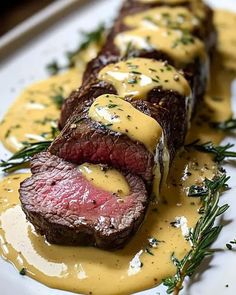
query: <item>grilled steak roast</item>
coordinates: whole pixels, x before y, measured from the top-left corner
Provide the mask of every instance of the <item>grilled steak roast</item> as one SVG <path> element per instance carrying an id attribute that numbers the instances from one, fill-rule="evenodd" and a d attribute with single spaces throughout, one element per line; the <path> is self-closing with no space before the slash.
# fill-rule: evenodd
<path id="1" fill-rule="evenodd" d="M 89 63 L 83 77 L 83 84 L 78 90 L 73 92 L 65 101 L 62 107 L 61 116 L 59 124 L 61 128 L 65 126 L 66 121 L 81 101 L 85 100 L 88 98 L 95 98 L 103 93 L 109 93 L 111 86 L 106 83 L 98 80 L 97 75 L 102 68 L 108 64 L 116 62 L 121 59 L 120 53 L 114 42 L 114 40 L 117 34 L 132 29 L 124 24 L 124 18 L 127 16 L 133 15 L 151 8 L 167 5 L 165 1 L 162 3 L 150 3 L 146 4 L 133 0 L 128 1 L 124 1 L 124 4 L 116 21 L 108 36 L 107 41 L 97 57 Z M 201 19 L 201 25 L 191 33 L 203 40 L 209 55 L 212 52 L 216 43 L 216 32 L 213 23 L 213 11 L 199 0 L 196 1 L 188 1 L 180 5 L 171 5 L 175 6 L 187 7 L 190 11 L 194 11 L 196 2 L 200 3 L 201 9 L 205 12 Z M 189 82 L 195 97 L 200 100 L 205 92 L 208 74 L 208 63 L 203 63 L 197 58 L 192 61 L 192 62 L 181 67 L 186 78 Z M 151 58 L 158 60 L 166 60 L 173 66 L 175 62 L 165 51 L 159 50 L 152 50 L 129 51 L 129 55 Z M 107 92 L 103 92 L 105 86 Z"/>
<path id="2" fill-rule="evenodd" d="M 130 194 L 122 199 L 111 193 L 103 190 L 95 186 L 80 174 L 76 166 L 46 152 L 37 155 L 31 162 L 31 170 L 33 175 L 22 183 L 20 190 L 22 207 L 29 221 L 33 223 L 36 229 L 40 234 L 45 235 L 47 240 L 52 243 L 70 245 L 95 245 L 102 248 L 117 248 L 124 244 L 132 235 L 136 231 L 143 219 L 147 206 L 148 198 L 144 183 L 140 178 L 129 173 L 124 174 L 125 177 L 130 187 Z"/>
<path id="3" fill-rule="evenodd" d="M 61 133 L 52 144 L 49 149 L 50 152 L 68 161 L 79 164 L 84 162 L 99 163 L 103 163 L 119 169 L 133 173 L 142 177 L 146 182 L 150 183 L 153 178 L 153 168 L 155 163 L 154 159 L 155 155 L 146 149 L 142 143 L 133 141 L 127 135 L 112 131 L 100 124 L 91 120 L 88 116 L 88 111 L 93 101 L 90 99 L 80 104 L 69 120 Z M 183 110 L 185 109 L 185 99 L 178 94 L 170 91 L 165 91 L 158 89 L 153 89 L 149 94 L 149 101 L 145 101 L 139 100 L 131 102 L 137 109 L 154 118 L 161 125 L 166 137 L 168 140 L 167 144 L 171 160 L 173 159 L 176 149 L 183 145 L 185 136 L 187 129 L 188 120 Z M 158 156 L 160 164 L 162 158 L 161 149 L 158 149 L 159 154 Z M 177 124 L 172 124 L 174 120 Z"/>
<path id="4" fill-rule="evenodd" d="M 28 219 L 35 227 L 38 232 L 46 236 L 47 241 L 58 244 L 91 245 L 108 249 L 122 247 L 132 234 L 136 232 L 143 219 L 149 201 L 150 189 L 153 178 L 155 166 L 160 168 L 160 180 L 166 172 L 164 156 L 164 149 L 168 149 L 170 164 L 173 159 L 178 148 L 182 146 L 188 128 L 191 112 L 189 112 L 190 106 L 186 103 L 188 96 L 172 88 L 165 89 L 164 80 L 159 87 L 155 84 L 160 82 L 158 74 L 152 81 L 156 81 L 152 89 L 147 91 L 145 99 L 134 99 L 129 96 L 122 96 L 134 109 L 158 123 L 162 131 L 162 136 L 157 143 L 155 151 L 150 151 L 141 140 L 135 140 L 127 133 L 115 131 L 98 120 L 93 120 L 89 114 L 91 106 L 102 95 L 121 95 L 115 85 L 99 78 L 99 73 L 105 66 L 119 62 L 123 60 L 130 63 L 134 57 L 165 61 L 165 66 L 173 65 L 184 74 L 173 75 L 173 79 L 178 82 L 180 77 L 189 83 L 192 92 L 191 98 L 191 110 L 205 93 L 207 77 L 207 66 L 208 60 L 196 55 L 189 61 L 180 65 L 171 54 L 173 51 L 154 49 L 127 49 L 127 53 L 122 55 L 116 44 L 115 39 L 118 34 L 131 29 L 124 21 L 125 17 L 156 7 L 165 7 L 161 4 L 145 4 L 135 0 L 126 0 L 122 8 L 120 14 L 109 34 L 106 43 L 97 57 L 89 63 L 85 72 L 82 85 L 77 91 L 73 92 L 63 105 L 60 121 L 60 125 L 63 129 L 61 133 L 50 146 L 49 151 L 35 156 L 31 164 L 32 176 L 21 184 L 20 197 L 23 209 Z M 130 187 L 130 194 L 124 197 L 122 202 L 113 194 L 94 185 L 83 176 L 76 166 L 85 162 L 103 164 L 113 167 L 122 172 Z M 193 36 L 201 39 L 205 45 L 206 51 L 209 55 L 216 41 L 216 36 L 212 20 L 212 11 L 199 1 L 187 1 L 177 7 L 185 7 L 190 11 L 199 13 L 196 3 L 200 3 L 203 15 L 199 16 L 200 25 L 191 32 Z M 180 39 L 183 44 L 195 44 L 195 38 L 189 36 Z M 135 77 L 132 83 L 134 88 L 139 86 L 139 78 Z M 151 80 L 147 75 L 145 79 Z"/>

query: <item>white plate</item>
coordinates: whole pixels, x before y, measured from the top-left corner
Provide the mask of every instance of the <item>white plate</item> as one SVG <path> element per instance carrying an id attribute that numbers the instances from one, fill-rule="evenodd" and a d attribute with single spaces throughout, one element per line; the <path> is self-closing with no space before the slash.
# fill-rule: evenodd
<path id="1" fill-rule="evenodd" d="M 46 77 L 45 65 L 53 59 L 58 59 L 63 61 L 65 51 L 75 48 L 79 41 L 79 36 L 78 32 L 81 30 L 90 30 L 96 27 L 100 22 L 107 21 L 111 21 L 116 14 L 121 1 L 117 0 L 79 1 L 81 0 L 59 0 L 48 8 L 11 32 L 5 37 L 0 39 L 0 54 L 1 58 L 0 71 L 1 98 L 0 109 L 0 120 L 4 113 L 20 91 L 27 85 L 33 82 Z M 207 295 L 228 295 L 236 294 L 236 281 L 234 268 L 236 264 L 236 253 L 233 251 L 226 250 L 215 254 L 212 260 L 206 260 L 200 268 L 199 275 L 189 282 L 182 293 L 192 295 L 202 294 Z M 26 276 L 19 276 L 18 272 L 13 268 L 11 264 L 4 261 L 0 257 L 0 295 L 11 295 L 15 294 L 22 295 L 68 295 L 72 293 L 49 288 L 33 280 Z M 230 185 L 232 189 L 224 194 L 221 200 L 228 203 L 230 207 L 224 217 L 226 224 L 221 234 L 214 247 L 222 249 L 228 241 L 236 237 L 236 186 L 235 182 L 236 176 L 236 170 L 230 162 L 226 167 L 228 174 L 231 175 Z M 236 0 L 231 0 L 224 1 L 220 0 L 209 0 L 207 1 L 215 7 L 221 7 L 236 11 Z M 166 287 L 160 286 L 154 289 L 138 293 L 141 295 L 165 294 Z M 0 144 L 0 158 L 4 158 L 9 154 Z M 225 141 L 236 143 L 236 138 L 229 138 Z M 234 96 L 236 96 L 236 83 L 234 84 Z M 40 35 L 38 32 L 44 28 Z M 62 18 L 63 13 L 66 15 Z M 62 20 L 57 22 L 56 19 Z M 46 30 L 44 26 L 48 26 Z"/>

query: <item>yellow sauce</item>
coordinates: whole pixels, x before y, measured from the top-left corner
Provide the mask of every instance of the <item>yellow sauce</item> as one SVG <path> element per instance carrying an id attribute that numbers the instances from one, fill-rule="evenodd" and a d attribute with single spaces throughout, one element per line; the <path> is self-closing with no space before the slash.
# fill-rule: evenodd
<path id="1" fill-rule="evenodd" d="M 218 51 L 225 67 L 235 70 L 236 66 L 236 56 L 235 52 L 236 42 L 236 36 L 235 32 L 236 24 L 236 14 L 232 14 L 231 12 L 222 10 L 220 10 L 215 13 L 215 20 L 218 25 L 218 33 L 219 31 L 218 40 Z M 226 47 L 225 44 L 229 44 Z"/>
<path id="2" fill-rule="evenodd" d="M 128 44 L 132 44 L 130 46 L 135 49 L 142 50 L 150 51 L 155 50 L 159 50 L 165 53 L 175 62 L 175 66 L 180 67 L 189 63 L 193 62 L 195 58 L 199 57 L 201 59 L 206 58 L 205 47 L 204 43 L 199 39 L 187 33 L 180 30 L 176 30 L 165 28 L 154 27 L 152 28 L 141 28 L 124 32 L 117 35 L 115 39 L 115 43 L 123 56 L 126 53 Z"/>
<path id="3" fill-rule="evenodd" d="M 85 163 L 77 167 L 79 170 L 86 179 L 90 181 L 96 186 L 103 189 L 103 190 L 108 191 L 117 195 L 118 196 L 123 197 L 128 195 L 130 191 L 129 185 L 128 184 L 124 176 L 118 171 L 116 169 L 108 168 L 102 165 L 96 165 L 88 163 Z"/>
<path id="4" fill-rule="evenodd" d="M 179 153 L 172 165 L 167 184 L 163 189 L 158 205 L 152 202 L 143 225 L 124 249 L 118 251 L 110 252 L 88 247 L 67 247 L 52 245 L 46 242 L 43 237 L 36 234 L 31 224 L 27 223 L 19 204 L 18 188 L 21 181 L 30 175 L 26 174 L 12 175 L 5 178 L 0 185 L 0 255 L 9 261 L 19 270 L 25 267 L 27 275 L 51 287 L 91 295 L 124 295 L 149 288 L 159 284 L 163 278 L 175 274 L 175 268 L 172 263 L 170 257 L 173 251 L 178 258 L 183 258 L 190 246 L 184 237 L 180 228 L 173 227 L 169 224 L 179 218 L 187 221 L 187 226 L 191 227 L 195 225 L 199 217 L 197 210 L 200 205 L 198 199 L 187 197 L 188 186 L 201 183 L 205 177 L 212 177 L 217 168 L 209 155 L 193 151 Z M 232 61 L 235 60 L 236 47 L 231 38 L 224 38 L 220 34 L 220 40 L 226 44 L 220 44 L 220 55 L 216 57 L 215 62 L 212 67 L 211 86 L 198 115 L 195 119 L 188 136 L 187 143 L 199 138 L 203 143 L 210 140 L 218 144 L 225 134 L 209 127 L 206 117 L 211 121 L 223 121 L 230 118 L 232 114 L 231 108 L 230 89 L 235 73 L 222 67 L 225 63 L 223 50 L 232 53 Z M 235 28 L 234 15 L 230 13 L 217 12 L 216 19 L 216 26 L 220 16 L 228 30 L 219 32 L 226 34 Z M 150 238 L 156 238 L 159 242 L 153 247 L 149 246 Z M 155 255 L 151 255 L 144 251 L 148 248 Z M 134 258 L 140 262 L 135 268 Z M 231 55 L 227 55 L 228 62 Z M 235 65 L 231 62 L 231 68 Z"/>
<path id="5" fill-rule="evenodd" d="M 110 95 L 102 95 L 97 98 L 92 105 L 89 110 L 89 117 L 93 120 L 102 124 L 107 128 L 111 130 L 125 134 L 129 137 L 136 141 L 143 143 L 149 151 L 153 152 L 160 138 L 162 133 L 162 129 L 156 120 L 140 111 L 134 107 L 128 102 L 116 95 Z"/>
<path id="6" fill-rule="evenodd" d="M 171 66 L 163 62 L 156 61 L 151 59 L 141 58 L 131 58 L 126 61 L 122 61 L 114 64 L 111 64 L 103 68 L 99 73 L 98 78 L 102 80 L 112 84 L 115 88 L 119 96 L 124 97 L 128 97 L 140 99 L 146 99 L 147 93 L 155 87 L 161 87 L 166 90 L 172 90 L 177 92 L 185 96 L 191 96 L 191 90 L 188 83 L 184 77 Z"/>
<path id="7" fill-rule="evenodd" d="M 159 4 L 170 5 L 172 9 L 173 6 L 182 5 L 183 3 L 187 3 L 191 4 L 192 11 L 194 11 L 194 13 L 197 17 L 201 19 L 205 19 L 206 17 L 205 5 L 203 1 L 199 0 L 136 0 L 137 2 L 141 2 L 147 4 L 153 4 L 151 3 Z"/>
<path id="8" fill-rule="evenodd" d="M 141 27 L 152 28 L 157 26 L 159 27 L 163 27 L 183 30 L 192 31 L 200 26 L 200 22 L 198 18 L 188 9 L 184 7 L 173 7 L 171 8 L 167 6 L 160 6 L 160 7 L 149 9 L 143 12 L 135 14 L 131 16 L 124 17 L 124 24 L 130 27 L 136 27 L 134 28 Z"/>
<path id="9" fill-rule="evenodd" d="M 51 132 L 52 127 L 57 127 L 57 121 L 60 113 L 60 109 L 57 104 L 56 101 L 66 98 L 69 94 L 79 86 L 81 82 L 81 73 L 76 69 L 72 69 L 60 75 L 51 77 L 47 80 L 36 83 L 26 88 L 20 95 L 9 109 L 6 114 L 0 125 L 0 139 L 6 148 L 13 152 L 17 151 L 23 147 L 22 142 L 28 142 L 43 141 L 49 137 Z"/>

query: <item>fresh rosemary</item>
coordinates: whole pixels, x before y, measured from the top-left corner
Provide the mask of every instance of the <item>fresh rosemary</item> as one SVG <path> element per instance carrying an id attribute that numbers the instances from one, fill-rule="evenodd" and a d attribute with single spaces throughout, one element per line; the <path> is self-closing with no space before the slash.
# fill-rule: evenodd
<path id="1" fill-rule="evenodd" d="M 212 123 L 212 127 L 213 127 L 219 130 L 226 131 L 231 131 L 236 129 L 236 119 L 234 118 L 232 118 L 223 122 L 218 122 Z"/>
<path id="2" fill-rule="evenodd" d="M 104 37 L 105 32 L 105 28 L 104 24 L 100 24 L 94 31 L 88 32 L 81 32 L 83 39 L 83 40 L 79 45 L 74 51 L 70 51 L 65 53 L 67 60 L 67 61 L 66 65 L 61 65 L 55 60 L 54 60 L 46 66 L 46 68 L 50 75 L 54 75 L 61 71 L 62 70 L 73 67 L 75 65 L 74 58 L 74 57 L 82 51 L 88 48 L 90 44 L 95 43 L 102 43 L 102 41 Z"/>
<path id="3" fill-rule="evenodd" d="M 211 180 L 207 179 L 204 181 L 203 185 L 205 193 L 199 195 L 202 201 L 202 206 L 199 211 L 201 215 L 194 229 L 190 229 L 188 238 L 191 244 L 191 249 L 180 261 L 173 253 L 171 258 L 176 268 L 176 274 L 163 280 L 164 285 L 167 286 L 167 293 L 170 294 L 178 295 L 180 291 L 183 287 L 184 281 L 186 277 L 191 277 L 205 257 L 213 254 L 215 252 L 210 247 L 217 238 L 222 228 L 222 225 L 215 226 L 215 220 L 229 208 L 228 204 L 219 205 L 219 198 L 221 193 L 227 186 L 228 177 L 224 174 L 220 174 Z"/>
<path id="4" fill-rule="evenodd" d="M 44 151 L 48 148 L 52 141 L 48 139 L 48 141 L 35 142 L 35 143 L 24 142 L 24 147 L 13 155 L 8 160 L 4 161 L 2 160 L 0 163 L 0 167 L 4 169 L 2 170 L 7 173 L 11 173 L 15 171 L 29 167 L 29 162 L 32 157 L 36 154 L 40 152 Z"/>
<path id="5" fill-rule="evenodd" d="M 197 143 L 200 141 L 198 140 L 197 140 L 192 143 L 185 146 L 187 148 L 194 148 L 199 151 L 206 153 L 209 153 L 214 155 L 214 160 L 217 162 L 221 162 L 226 158 L 235 158 L 236 156 L 236 152 L 230 150 L 233 146 L 234 148 L 234 144 L 229 144 L 229 143 L 223 146 L 217 146 L 212 143 L 213 142 L 208 142 L 201 144 Z"/>

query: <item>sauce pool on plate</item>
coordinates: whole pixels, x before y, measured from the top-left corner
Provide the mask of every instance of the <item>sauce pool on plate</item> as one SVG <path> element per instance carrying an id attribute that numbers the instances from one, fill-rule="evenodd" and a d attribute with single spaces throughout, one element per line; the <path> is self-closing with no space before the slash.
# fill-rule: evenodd
<path id="1" fill-rule="evenodd" d="M 170 258 L 173 251 L 180 258 L 184 256 L 190 248 L 190 244 L 186 239 L 186 229 L 194 226 L 199 218 L 198 209 L 200 205 L 199 199 L 187 196 L 189 187 L 194 184 L 201 184 L 205 177 L 211 178 L 217 170 L 217 166 L 209 155 L 193 151 L 180 151 L 173 164 L 166 184 L 163 188 L 158 201 L 151 202 L 147 216 L 141 228 L 124 249 L 110 252 L 90 247 L 70 247 L 51 245 L 41 236 L 36 233 L 32 225 L 28 223 L 20 206 L 18 193 L 19 185 L 30 174 L 13 174 L 4 178 L 0 185 L 0 255 L 14 265 L 18 270 L 43 283 L 50 287 L 79 293 L 103 295 L 128 294 L 150 288 L 161 283 L 162 279 L 175 273 L 175 269 Z M 233 32 L 236 16 L 232 13 L 221 11 L 216 11 L 216 23 L 219 33 L 219 41 L 218 54 L 212 67 L 211 86 L 206 96 L 202 106 L 193 122 L 187 138 L 187 143 L 199 138 L 202 142 L 211 141 L 218 144 L 223 138 L 225 134 L 210 127 L 209 122 L 219 122 L 229 119 L 232 114 L 230 96 L 231 98 L 230 86 L 235 76 L 236 54 L 235 37 L 229 32 Z M 34 139 L 46 132 L 50 132 L 51 120 L 58 120 L 59 110 L 54 100 L 50 98 L 53 94 L 53 85 L 63 87 L 65 96 L 80 84 L 80 76 L 75 69 L 60 76 L 56 76 L 48 80 L 29 87 L 24 93 L 11 107 L 0 126 L 1 139 L 4 145 L 12 151 L 19 149 L 21 142 L 29 139 L 28 134 L 34 134 Z M 50 118 L 45 124 L 31 124 L 36 120 L 42 120 L 42 118 Z M 27 110 L 29 106 L 28 114 L 19 114 L 19 109 L 23 107 Z M 30 102 L 29 91 L 33 91 L 31 99 L 35 102 Z M 22 124 L 22 115 L 27 119 Z M 5 136 L 8 129 L 11 137 Z M 230 65 L 231 70 L 226 69 Z"/>

